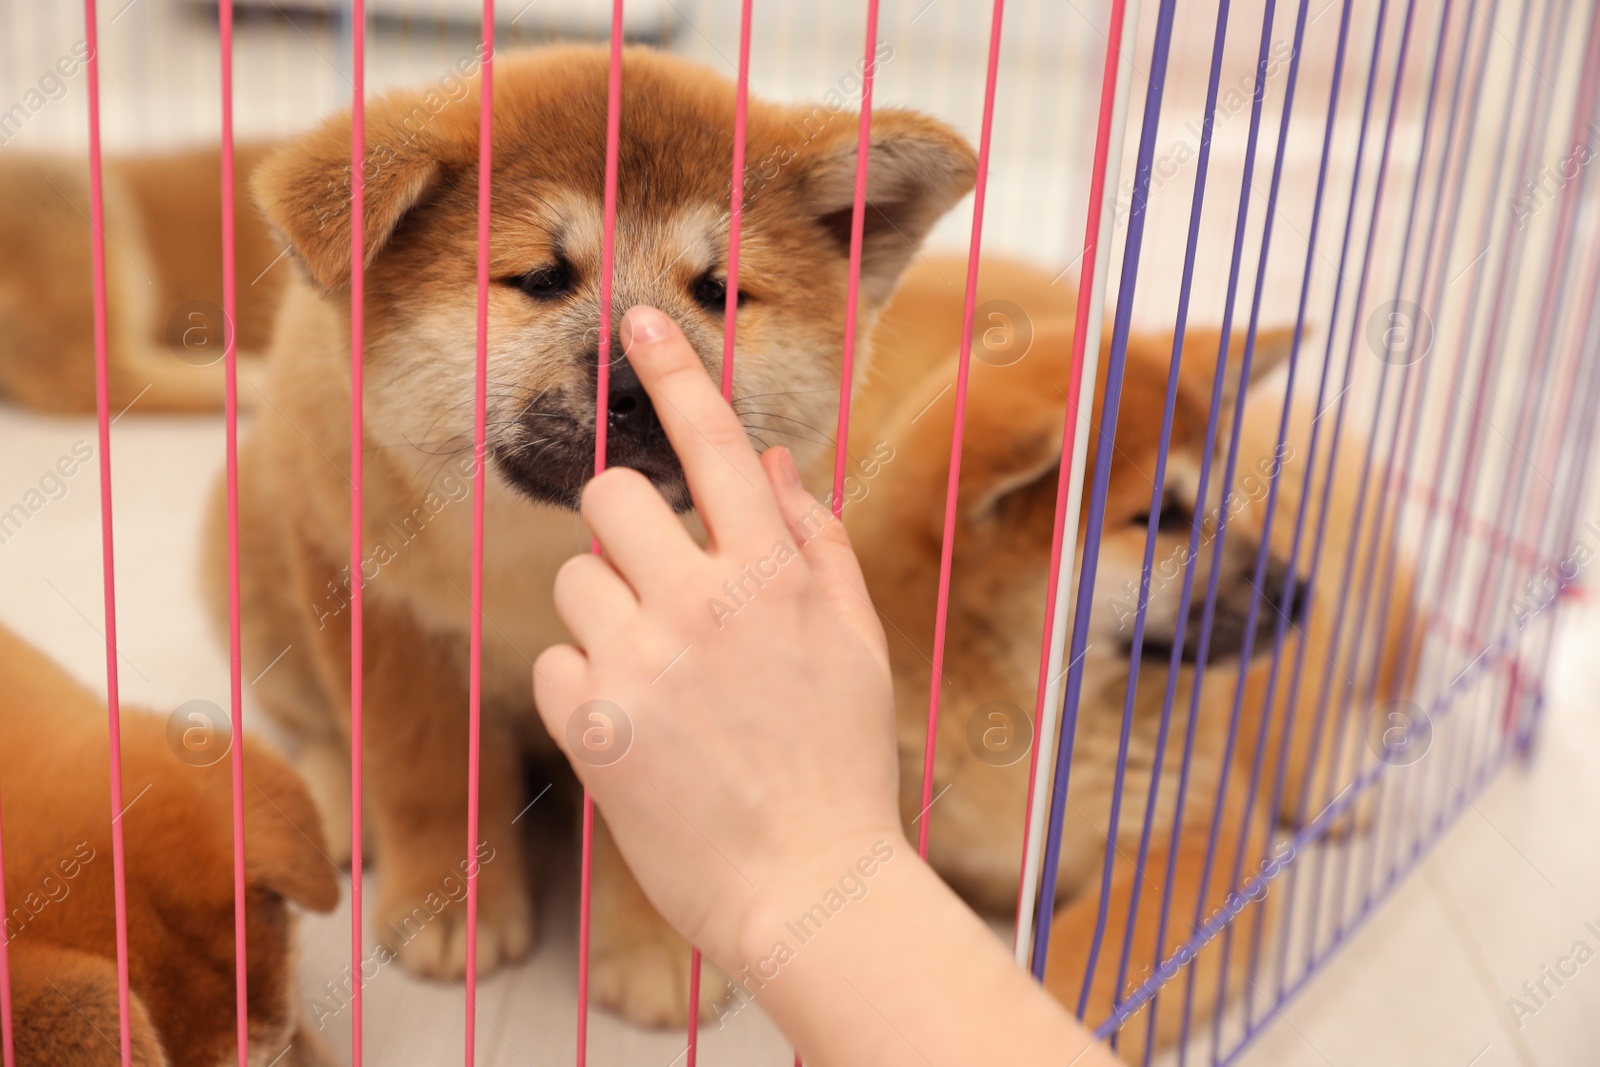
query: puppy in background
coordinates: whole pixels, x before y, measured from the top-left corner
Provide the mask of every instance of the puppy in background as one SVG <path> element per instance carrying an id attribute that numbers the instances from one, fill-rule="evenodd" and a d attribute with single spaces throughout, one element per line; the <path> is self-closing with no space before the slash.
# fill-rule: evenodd
<path id="1" fill-rule="evenodd" d="M 220 155 L 212 148 L 106 160 L 104 170 L 109 406 L 114 414 L 138 400 L 138 410 L 148 412 L 202 412 L 222 409 L 225 332 L 222 319 Z M 86 159 L 0 152 L 0 247 L 8 252 L 0 261 L 0 396 L 39 411 L 64 414 L 92 413 L 96 407 L 89 183 Z M 257 394 L 249 385 L 289 271 L 274 261 L 283 253 L 248 200 L 248 176 L 269 148 L 243 143 L 236 151 L 237 338 L 241 362 L 240 404 L 251 406 Z"/>
<path id="2" fill-rule="evenodd" d="M 381 888 L 373 926 L 387 940 L 461 857 L 467 798 L 469 584 L 476 279 L 478 109 L 476 85 L 466 99 L 432 112 L 423 89 L 372 100 L 365 116 L 373 161 L 366 186 L 365 557 L 359 577 L 349 573 L 349 114 L 342 114 L 270 156 L 255 172 L 256 199 L 299 267 L 274 329 L 265 409 L 240 450 L 245 662 L 276 666 L 255 688 L 264 708 L 295 737 L 336 856 L 349 856 L 350 591 L 363 583 L 366 795 Z M 484 606 L 482 828 L 499 858 L 480 878 L 478 965 L 486 971 L 530 951 L 535 923 L 518 827 L 526 753 L 556 753 L 531 703 L 529 667 L 542 649 L 567 638 L 550 603 L 557 569 L 590 541 L 573 508 L 593 469 L 608 56 L 601 48 L 547 48 L 496 60 Z M 789 443 L 804 458 L 827 446 L 837 400 L 857 148 L 857 118 L 846 111 L 750 102 L 734 402 L 753 440 Z M 613 330 L 631 304 L 657 306 L 678 321 L 714 378 L 720 376 L 726 290 L 727 211 L 735 85 L 701 67 L 646 49 L 624 53 Z M 861 289 L 862 341 L 925 233 L 974 183 L 975 153 L 951 128 L 913 112 L 885 109 L 874 113 Z M 595 998 L 639 1023 L 681 1023 L 686 1015 L 689 948 L 652 910 L 601 827 L 596 844 L 592 970 Z M 642 470 L 680 511 L 691 504 L 681 470 L 643 389 L 612 341 L 607 461 Z M 450 977 L 465 970 L 465 909 L 454 907 L 393 949 L 413 972 Z M 221 492 L 214 497 L 207 578 L 218 627 L 226 620 Z"/>
<path id="3" fill-rule="evenodd" d="M 5 937 L 10 959 L 16 1051 L 19 1064 L 79 1067 L 117 1063 L 118 1005 L 106 705 L 13 632 L 0 627 L 0 784 L 4 787 Z M 140 1067 L 210 1067 L 236 1059 L 233 858 L 230 762 L 215 735 L 216 761 L 200 767 L 178 757 L 185 744 L 165 719 L 153 713 L 125 709 L 121 718 L 127 918 L 134 1063 Z M 294 906 L 329 912 L 340 898 L 334 869 L 325 858 L 317 813 L 297 776 L 270 750 L 246 740 L 244 797 L 250 1062 L 293 1067 L 332 1067 L 333 1060 L 301 1020 L 293 963 Z"/>
<path id="4" fill-rule="evenodd" d="M 969 396 L 932 809 L 920 811 L 929 668 L 955 373 L 951 338 L 959 336 L 962 315 L 961 262 L 914 267 L 877 327 L 877 369 L 859 404 L 852 436 L 858 450 L 893 453 L 861 470 L 845 516 L 873 598 L 888 623 L 902 758 L 902 810 L 906 821 L 930 818 L 930 862 L 977 908 L 1008 915 L 1016 906 L 1034 709 L 1073 328 L 1074 291 L 1032 268 L 996 260 L 984 263 L 977 300 L 996 317 L 976 322 Z M 1157 970 L 1156 925 L 1171 855 L 1175 924 L 1167 931 L 1165 954 L 1184 941 L 1198 902 L 1226 743 L 1262 526 L 1262 500 L 1221 484 L 1225 456 L 1215 456 L 1207 499 L 1196 496 L 1220 341 L 1215 330 L 1189 329 L 1184 346 L 1163 501 L 1157 521 L 1156 577 L 1169 560 L 1177 577 L 1152 581 L 1105 939 L 1088 1010 L 1095 1020 L 1109 1014 L 1133 890 L 1144 884 L 1128 976 L 1134 986 Z M 1047 987 L 1075 1010 L 1098 915 L 1137 598 L 1146 537 L 1159 432 L 1172 352 L 1171 335 L 1134 334 L 1129 343 L 1068 792 Z M 1334 597 L 1311 596 L 1284 562 L 1304 476 L 1304 449 L 1277 454 L 1276 432 L 1282 393 L 1263 388 L 1248 404 L 1236 479 L 1259 484 L 1275 465 L 1281 491 L 1241 718 L 1204 906 L 1207 916 L 1226 903 L 1234 856 L 1254 875 L 1272 843 L 1263 808 L 1278 766 L 1286 702 L 1299 708 L 1285 767 L 1285 796 L 1295 797 L 1306 779 L 1347 781 L 1362 745 L 1365 717 L 1354 714 L 1346 764 L 1330 771 L 1326 737 L 1319 768 L 1306 766 L 1322 661 L 1314 651 L 1296 694 L 1284 674 L 1264 733 L 1265 685 L 1277 605 L 1294 582 L 1297 603 L 1284 654 L 1292 659 L 1303 642 L 1330 649 Z M 1222 568 L 1186 800 L 1173 837 L 1177 781 L 1189 716 L 1206 584 L 1213 567 Z M 1168 738 L 1159 766 L 1154 751 L 1173 648 L 1191 523 L 1197 510 L 1206 513 Z M 1402 558 L 1376 692 L 1390 695 L 1396 687 L 1395 650 L 1411 595 L 1409 566 Z M 1292 330 L 1270 330 L 1257 336 L 1252 374 L 1267 378 L 1291 351 Z M 1234 335 L 1223 389 L 1221 450 L 1239 397 L 1243 335 Z M 1219 996 L 1220 952 L 1199 955 L 1195 1010 L 1204 1016 Z M 1327 559 L 1353 535 L 1348 513 L 1355 487 L 1342 483 L 1333 498 Z M 1142 876 L 1132 866 L 1156 774 L 1155 832 Z M 1142 1013 L 1123 1032 L 1122 1054 L 1138 1063 L 1146 1031 Z M 1212 560 L 1216 518 L 1231 494 L 1235 502 L 1221 559 Z M 1098 419 L 1106 381 L 1095 384 L 1088 464 L 1104 444 Z M 1158 1043 L 1176 1041 L 1181 1012 L 1159 1012 Z M 1264 745 L 1263 784 L 1249 807 L 1248 786 L 1255 754 Z M 1311 412 L 1302 412 L 1290 441 L 1301 443 Z M 1334 709 L 1365 694 L 1335 691 Z M 1351 481 L 1350 465 L 1341 463 L 1335 478 Z"/>

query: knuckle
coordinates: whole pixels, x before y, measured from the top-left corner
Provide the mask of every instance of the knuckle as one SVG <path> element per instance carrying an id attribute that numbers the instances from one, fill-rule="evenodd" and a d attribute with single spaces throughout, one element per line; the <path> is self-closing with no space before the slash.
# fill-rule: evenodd
<path id="1" fill-rule="evenodd" d="M 820 532 L 824 543 L 851 552 L 851 541 L 847 530 L 844 524 L 838 521 L 828 521 Z"/>
<path id="2" fill-rule="evenodd" d="M 694 350 L 686 343 L 661 345 L 654 356 L 656 376 L 659 384 L 670 390 L 693 388 L 701 382 L 708 382 L 704 366 Z"/>
<path id="3" fill-rule="evenodd" d="M 696 421 L 697 428 L 711 446 L 719 452 L 725 453 L 750 446 L 749 438 L 745 429 L 730 413 L 708 404 L 704 413 Z"/>
<path id="4" fill-rule="evenodd" d="M 802 548 L 810 548 L 818 544 L 832 544 L 841 543 L 848 546 L 848 539 L 841 522 L 835 519 L 830 509 L 816 501 L 803 513 L 790 520 L 791 531 Z"/>

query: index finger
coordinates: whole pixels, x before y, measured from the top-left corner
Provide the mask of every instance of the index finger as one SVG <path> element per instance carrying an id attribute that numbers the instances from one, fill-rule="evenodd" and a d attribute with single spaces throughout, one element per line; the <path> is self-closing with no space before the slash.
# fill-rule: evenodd
<path id="1" fill-rule="evenodd" d="M 621 332 L 625 353 L 652 402 L 658 418 L 681 463 L 695 505 L 713 541 L 721 546 L 740 540 L 788 539 L 771 487 L 743 427 L 710 379 L 695 351 L 672 320 L 657 309 L 637 305 L 624 316 Z"/>

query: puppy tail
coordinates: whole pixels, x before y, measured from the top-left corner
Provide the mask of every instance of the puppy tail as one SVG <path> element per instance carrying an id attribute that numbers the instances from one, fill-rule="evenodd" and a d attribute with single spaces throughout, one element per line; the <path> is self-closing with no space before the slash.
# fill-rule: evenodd
<path id="1" fill-rule="evenodd" d="M 225 367 L 221 359 L 207 365 L 193 365 L 177 358 L 167 350 L 128 346 L 119 351 L 113 350 L 108 376 L 109 406 L 113 416 L 127 409 L 133 412 L 186 414 L 222 411 L 225 398 Z M 252 411 L 260 394 L 254 385 L 262 369 L 260 360 L 240 353 L 238 360 L 238 404 L 241 411 Z M 94 400 L 92 392 L 87 400 L 92 410 Z"/>

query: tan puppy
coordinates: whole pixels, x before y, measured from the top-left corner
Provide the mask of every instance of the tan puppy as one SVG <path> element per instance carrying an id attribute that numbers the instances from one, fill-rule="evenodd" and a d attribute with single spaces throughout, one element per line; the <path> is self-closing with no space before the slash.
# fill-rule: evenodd
<path id="1" fill-rule="evenodd" d="M 382 890 L 373 923 L 413 971 L 449 976 L 465 968 L 464 912 L 455 908 L 411 938 L 398 931 L 463 851 L 466 773 L 478 103 L 475 93 L 435 111 L 426 92 L 393 94 L 368 105 L 365 529 L 365 783 Z M 607 60 L 603 50 L 569 47 L 500 58 L 496 79 L 484 653 L 483 834 L 502 859 L 483 868 L 478 960 L 486 970 L 529 951 L 534 921 L 514 821 L 527 803 L 519 778 L 521 752 L 552 749 L 531 706 L 530 663 L 546 645 L 566 639 L 549 601 L 556 569 L 590 541 L 571 509 L 592 470 Z M 267 408 L 241 452 L 245 659 L 258 671 L 278 660 L 256 688 L 267 711 L 295 733 L 334 847 L 348 852 L 349 609 L 348 534 L 348 116 L 340 116 L 269 158 L 257 172 L 257 198 L 306 273 L 288 292 L 275 330 Z M 856 150 L 856 120 L 849 112 L 754 103 L 750 110 L 735 398 L 751 436 L 814 455 L 829 438 L 837 392 Z M 625 54 L 614 325 L 631 304 L 652 304 L 676 318 L 715 378 L 720 372 L 734 85 L 696 66 L 641 49 Z M 863 337 L 928 228 L 973 184 L 975 154 L 950 128 L 891 108 L 875 114 L 863 277 Z M 651 911 L 602 832 L 596 870 L 594 988 L 598 998 L 642 1022 L 681 1021 L 687 1006 L 688 949 Z M 681 509 L 689 503 L 681 472 L 648 400 L 613 343 L 608 460 L 640 469 Z M 220 619 L 222 562 L 214 555 L 207 566 Z"/>
<path id="2" fill-rule="evenodd" d="M 914 267 L 877 327 L 878 377 L 861 400 L 854 440 L 865 457 L 845 514 L 874 599 L 886 619 L 893 658 L 902 756 L 902 809 L 906 819 L 931 818 L 930 861 L 976 906 L 1007 914 L 1016 904 L 1029 760 L 1016 740 L 1017 712 L 1033 715 L 1072 336 L 1072 290 L 1033 270 L 1002 262 L 984 264 L 979 303 L 999 318 L 979 317 L 971 382 L 934 789 L 939 798 L 925 817 L 920 812 L 931 642 L 955 372 L 950 339 L 960 334 L 962 262 Z M 1098 910 L 1137 592 L 1147 525 L 1172 338 L 1135 335 L 1130 341 L 1068 797 L 1048 986 L 1075 1008 Z M 1257 549 L 1266 475 L 1277 462 L 1283 489 L 1264 595 L 1276 603 L 1289 579 L 1284 565 L 1303 473 L 1304 421 L 1291 438 L 1301 449 L 1275 453 L 1280 389 L 1248 407 L 1210 651 L 1174 873 L 1174 922 L 1164 941 L 1167 954 L 1185 939 L 1196 905 L 1224 751 Z M 1219 344 L 1216 332 L 1191 329 L 1185 344 L 1121 816 L 1110 919 L 1089 1012 L 1097 1020 L 1109 1012 L 1150 783 L 1191 518 L 1204 505 L 1211 531 L 1223 500 L 1221 456 L 1213 466 L 1213 490 L 1205 503 L 1194 498 Z M 1257 873 L 1267 845 L 1262 809 L 1274 774 L 1289 675 L 1281 677 L 1256 815 L 1245 819 L 1246 793 L 1260 729 L 1274 608 L 1263 602 L 1217 854 L 1206 897 L 1206 914 L 1225 904 L 1235 854 L 1244 844 L 1244 873 Z M 1209 532 L 1200 555 L 1160 790 L 1129 979 L 1136 986 L 1156 968 L 1155 937 L 1192 683 L 1194 646 L 1211 558 Z M 1253 356 L 1256 375 L 1267 375 L 1287 355 L 1291 335 L 1263 330 Z M 1291 748 L 1285 795 L 1294 797 L 1304 780 L 1309 725 L 1300 725 Z M 1353 488 L 1336 492 L 1326 559 L 1342 552 Z M 1312 643 L 1329 648 L 1333 599 L 1324 591 L 1313 601 Z M 1313 652 L 1299 690 L 1300 715 L 1310 720 L 1323 663 Z M 1215 1002 L 1217 954 L 1202 953 L 1197 1012 Z M 1402 567 L 1386 641 L 1398 642 L 1398 620 L 1410 598 L 1409 571 Z M 1224 441 L 1235 395 L 1242 338 L 1236 336 L 1224 396 Z M 1011 730 L 1013 752 L 991 752 L 983 739 L 995 723 Z M 1137 1058 L 1144 1035 L 1142 1015 L 1126 1030 L 1124 1050 Z M 1161 1011 L 1161 1040 L 1175 1039 L 1179 1010 Z M 1297 618 L 1285 652 L 1294 656 L 1305 621 Z M 1359 738 L 1346 744 L 1346 767 L 1365 752 Z M 1377 690 L 1392 687 L 1392 647 Z M 1090 471 L 1101 439 L 1097 423 L 1090 435 Z M 1103 374 L 1094 398 L 1096 419 L 1104 389 Z"/>
<path id="3" fill-rule="evenodd" d="M 138 411 L 195 412 L 223 407 L 220 159 L 217 148 L 107 161 L 104 172 L 108 301 L 108 376 L 110 408 L 114 414 L 138 400 Z M 85 159 L 0 153 L 0 246 L 9 252 L 0 262 L 0 395 L 44 412 L 81 413 L 95 410 L 94 351 L 89 183 Z M 243 379 L 254 377 L 253 355 L 265 349 L 272 316 L 290 272 L 274 262 L 281 252 L 247 198 L 247 175 L 268 150 L 264 145 L 240 145 L 236 154 L 238 345 Z M 240 405 L 252 406 L 257 393 L 241 380 Z"/>
<path id="4" fill-rule="evenodd" d="M 79 1067 L 117 1062 L 118 1011 L 106 704 L 7 629 L 0 627 L 0 782 L 4 786 L 5 935 L 10 953 L 18 1063 Z M 122 716 L 123 811 L 134 1062 L 142 1066 L 207 1067 L 235 1061 L 233 870 L 230 765 L 226 758 L 200 767 L 178 757 L 164 717 L 126 709 Z M 271 751 L 246 741 L 245 794 L 249 1024 L 252 1062 L 321 1067 L 333 1061 L 301 1022 L 293 966 L 293 904 L 328 912 L 339 899 L 336 872 L 324 856 L 316 812 L 297 776 Z"/>

